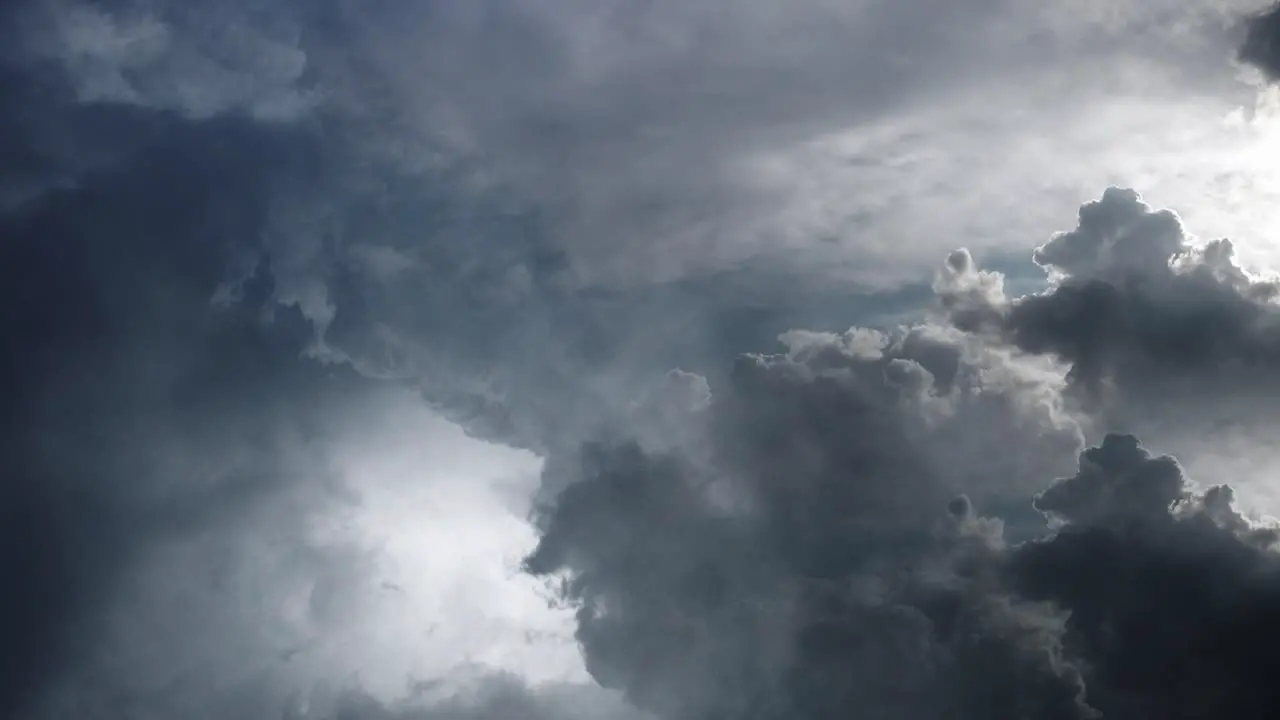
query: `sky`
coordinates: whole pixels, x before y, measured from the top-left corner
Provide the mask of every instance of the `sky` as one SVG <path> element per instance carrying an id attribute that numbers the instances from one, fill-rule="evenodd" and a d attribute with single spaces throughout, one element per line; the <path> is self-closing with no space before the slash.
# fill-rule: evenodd
<path id="1" fill-rule="evenodd" d="M 1016 720 L 1270 718 L 1280 703 L 1271 648 L 1280 642 L 1280 485 L 1274 476 L 1280 376 L 1280 10 L 1260 0 L 716 0 L 11 0 L 0 6 L 0 652 L 0 717 L 18 720 Z"/>

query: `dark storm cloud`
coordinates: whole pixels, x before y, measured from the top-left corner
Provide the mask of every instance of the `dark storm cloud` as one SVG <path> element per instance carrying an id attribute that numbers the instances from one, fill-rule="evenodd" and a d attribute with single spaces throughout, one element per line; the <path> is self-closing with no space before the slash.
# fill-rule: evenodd
<path id="1" fill-rule="evenodd" d="M 1012 457 L 1020 443 L 1042 468 L 1076 449 L 1074 429 L 1059 426 L 1053 406 L 1035 403 L 1035 376 L 1012 359 L 971 352 L 960 338 L 922 326 L 890 339 L 868 330 L 840 336 L 792 335 L 788 355 L 742 358 L 723 393 L 715 395 L 708 410 L 710 449 L 696 438 L 688 449 L 649 452 L 634 444 L 587 447 L 572 480 L 544 519 L 545 536 L 527 564 L 537 574 L 568 572 L 566 593 L 580 603 L 579 634 L 590 671 L 605 686 L 622 688 L 638 705 L 670 718 L 842 717 L 855 710 L 867 718 L 1003 717 L 1020 709 L 1037 717 L 1087 717 L 1077 673 L 1057 652 L 1059 618 L 1047 607 L 1023 604 L 1001 592 L 992 571 L 1003 543 L 1000 523 L 976 516 L 955 485 L 1030 497 L 1025 464 Z"/>
<path id="2" fill-rule="evenodd" d="M 1238 52 L 1240 60 L 1255 66 L 1272 82 L 1280 78 L 1280 6 L 1275 6 L 1251 16 L 1245 21 L 1245 39 Z"/>
<path id="3" fill-rule="evenodd" d="M 276 718 L 298 688 L 359 684 L 310 658 L 290 628 L 262 627 L 262 607 L 288 600 L 278 585 L 301 575 L 306 619 L 321 632 L 347 624 L 344 587 L 361 580 L 365 559 L 310 543 L 305 525 L 328 505 L 351 503 L 328 450 L 345 428 L 349 407 L 383 378 L 423 383 L 422 394 L 479 434 L 537 448 L 580 420 L 553 399 L 579 397 L 571 373 L 591 360 L 593 322 L 557 284 L 565 263 L 520 203 L 468 186 L 467 168 L 416 172 L 368 158 L 355 120 L 318 113 L 264 117 L 258 102 L 278 88 L 240 85 L 260 79 L 257 64 L 225 66 L 237 23 L 188 18 L 213 35 L 198 42 L 171 34 L 153 57 L 133 58 L 125 52 L 137 19 L 105 12 L 115 6 L 28 3 L 64 40 L 88 43 L 50 56 L 8 43 L 0 70 L 0 103 L 5 107 L 0 170 L 0 387 L 6 400 L 0 414 L 0 540 L 6 577 L 0 585 L 0 717 Z M 562 717 L 559 694 L 521 688 L 473 705 L 464 696 L 391 708 L 369 699 L 342 709 L 343 717 L 498 717 L 526 704 L 533 715 Z M 592 718 L 625 712 L 607 699 L 582 703 Z M 116 95 L 85 82 L 127 81 Z M 165 16 L 165 33 L 176 33 L 186 20 Z M 6 37 L 36 40 L 5 24 Z M 314 706 L 312 717 L 339 711 Z"/>
<path id="4" fill-rule="evenodd" d="M 1243 516 L 1230 486 L 1194 487 L 1173 457 L 1152 455 L 1131 435 L 1107 434 L 1079 456 L 1077 474 L 1051 482 L 1053 461 L 1076 447 L 1078 436 L 1124 423 L 1161 428 L 1187 413 L 1183 437 L 1225 409 L 1250 408 L 1261 432 L 1275 426 L 1258 387 L 1273 387 L 1279 336 L 1273 283 L 1245 272 L 1224 239 L 1197 246 L 1174 213 L 1150 209 L 1132 190 L 1113 188 L 1081 209 L 1078 226 L 1037 248 L 1033 259 L 1051 276 L 1048 290 L 1011 299 L 999 273 L 980 270 L 965 250 L 950 255 L 935 287 L 953 327 L 921 326 L 889 335 L 854 329 L 843 335 L 795 331 L 784 335 L 785 355 L 742 357 L 725 383 L 711 385 L 711 404 L 667 420 L 687 442 L 597 444 L 547 467 L 548 483 L 565 488 L 542 517 L 543 539 L 528 561 L 531 572 L 564 577 L 564 593 L 578 604 L 579 638 L 594 677 L 656 713 L 669 718 L 874 717 L 898 718 L 1031 717 L 1183 718 L 1266 717 L 1277 702 L 1267 653 L 1280 626 L 1280 565 L 1274 528 Z M 1044 514 L 1048 527 L 1016 519 L 1031 509 Z M 1019 524 L 1016 543 L 997 515 Z"/>
<path id="5" fill-rule="evenodd" d="M 344 430 L 352 404 L 398 370 L 395 335 L 378 331 L 392 321 L 409 337 L 432 337 L 434 365 L 421 370 L 447 387 L 464 374 L 486 389 L 483 366 L 544 331 L 534 307 L 520 319 L 521 292 L 556 272 L 556 261 L 527 240 L 522 217 L 390 172 L 360 169 L 342 135 L 311 119 L 265 122 L 231 105 L 212 116 L 138 102 L 83 102 L 58 73 L 6 64 L 0 99 L 7 109 L 0 150 L 19 161 L 0 166 L 6 204 L 0 218 L 0 384 L 5 400 L 0 415 L 0 540 L 6 577 L 0 585 L 0 634 L 7 648 L 0 664 L 0 716 L 8 718 L 280 718 L 298 687 L 359 684 L 310 659 L 289 628 L 261 627 L 262 606 L 282 602 L 281 577 L 302 576 L 306 618 L 322 631 L 347 624 L 344 586 L 361 581 L 365 558 L 311 544 L 305 525 L 322 509 L 351 502 L 329 449 Z M 518 699 L 471 707 L 460 697 L 403 709 L 405 717 L 494 717 L 525 701 L 545 716 L 559 697 L 523 688 Z M 336 230 L 385 241 L 364 244 L 307 221 L 333 203 L 351 213 Z M 344 717 L 382 717 L 403 712 L 368 700 L 342 710 Z M 250 559 L 274 553 L 286 556 L 264 581 Z M 532 445 L 543 436 L 504 429 L 502 436 Z M 468 243 L 476 236 L 490 239 L 489 249 Z M 304 198 L 298 216 L 285 199 Z M 450 403 L 452 413 L 465 418 L 465 405 Z M 615 712 L 604 699 L 597 714 Z M 534 346 L 523 356 L 536 366 Z M 540 279 L 521 279 L 527 267 Z"/>
<path id="6" fill-rule="evenodd" d="M 1278 702 L 1270 650 L 1280 638 L 1280 556 L 1274 551 L 1275 530 L 1253 525 L 1232 508 L 1232 488 L 1223 485 L 1199 492 L 1189 487 L 1176 460 L 1147 454 L 1133 437 L 1114 435 L 1082 455 L 1078 475 L 1057 482 L 1037 498 L 1036 506 L 1067 523 L 1053 537 L 1016 548 L 1007 569 L 1022 597 L 1051 602 L 1069 612 L 1064 639 L 1067 654 L 1083 659 L 1089 700 L 1109 718 L 1260 718 L 1269 716 Z"/>
<path id="7" fill-rule="evenodd" d="M 1082 455 L 1078 475 L 1057 482 L 1037 497 L 1035 506 L 1064 525 L 1051 537 L 1021 545 L 1010 556 L 1007 571 L 1020 597 L 1051 602 L 1069 613 L 1063 640 L 1068 656 L 1082 660 L 1090 703 L 1110 717 L 1265 717 L 1277 703 L 1264 648 L 1273 644 L 1280 617 L 1275 611 L 1280 584 L 1274 529 L 1251 523 L 1234 508 L 1234 490 L 1225 485 L 1198 492 L 1173 458 L 1152 456 L 1130 435 L 1111 435 Z M 1081 209 L 1077 228 L 1056 236 L 1036 250 L 1034 258 L 1051 275 L 1050 289 L 1018 298 L 1006 297 L 999 274 L 978 270 L 963 250 L 950 257 L 936 287 L 953 321 L 962 328 L 1066 363 L 1072 386 L 1101 427 L 1144 427 L 1193 456 L 1209 453 L 1211 466 L 1232 467 L 1211 445 L 1251 432 L 1259 439 L 1273 431 L 1275 417 L 1261 389 L 1273 387 L 1280 358 L 1280 323 L 1274 282 L 1243 271 L 1227 239 L 1196 245 L 1173 212 L 1150 209 L 1133 190 L 1113 188 Z"/>
<path id="8" fill-rule="evenodd" d="M 1001 275 L 977 269 L 965 251 L 953 254 L 938 281 L 939 295 L 959 328 L 988 333 L 1027 352 L 1055 357 L 1070 366 L 1069 379 L 1088 399 L 1123 411 L 1124 401 L 1155 400 L 1170 392 L 1238 397 L 1254 382 L 1267 382 L 1280 360 L 1280 314 L 1275 303 L 1277 284 L 1248 274 L 1239 266 L 1229 239 L 1194 247 L 1176 215 L 1166 210 L 1153 210 L 1132 190 L 1113 188 L 1081 208 L 1077 229 L 1059 234 L 1037 249 L 1033 258 L 1051 276 L 1051 287 L 1042 292 L 1010 299 L 1003 291 Z"/>
<path id="9" fill-rule="evenodd" d="M 279 717 L 292 690 L 288 633 L 263 639 L 248 630 L 254 606 L 231 591 L 251 569 L 237 567 L 230 537 L 291 547 L 291 570 L 339 579 L 361 560 L 307 546 L 304 523 L 320 508 L 348 500 L 325 455 L 352 398 L 366 396 L 371 385 L 345 365 L 312 360 L 319 331 L 310 297 L 298 291 L 296 258 L 271 241 L 278 189 L 324 174 L 343 158 L 341 143 L 323 142 L 314 125 L 256 121 L 234 94 L 202 112 L 164 100 L 180 79 L 125 73 L 161 96 L 92 97 L 39 56 L 16 52 L 32 36 L 15 34 L 17 8 L 7 4 L 0 102 L 6 109 L 0 141 L 0 203 L 0 392 L 6 397 L 0 415 L 0 544 L 6 576 L 0 587 L 0 633 L 6 648 L 0 667 L 0 717 Z M 155 556 L 172 548 L 192 564 L 169 578 Z M 119 609 L 126 587 L 149 603 L 151 617 Z M 182 608 L 160 600 L 173 592 L 190 593 Z M 247 683 L 235 674 L 236 665 L 258 668 Z M 324 609 L 323 593 L 315 592 L 315 614 Z M 84 68 L 111 59 L 88 56 Z M 254 602 L 270 601 L 269 587 Z M 215 658 L 202 667 L 190 658 Z"/>
<path id="10" fill-rule="evenodd" d="M 282 602 L 281 577 L 303 576 L 306 617 L 322 630 L 347 624 L 344 587 L 363 579 L 363 558 L 310 544 L 305 525 L 321 509 L 351 502 L 328 449 L 341 434 L 354 400 L 368 397 L 376 382 L 316 345 L 326 329 L 334 347 L 350 351 L 368 376 L 386 371 L 367 318 L 353 317 L 368 286 L 351 290 L 338 272 L 326 279 L 342 309 L 323 327 L 299 287 L 297 258 L 272 240 L 275 192 L 344 159 L 304 128 L 268 125 L 234 116 L 200 119 L 124 105 L 77 106 L 53 83 L 38 88 L 43 105 L 25 104 L 23 110 L 58 122 L 54 128 L 33 121 L 3 140 L 18 149 L 38 147 L 30 138 L 95 126 L 111 162 L 67 165 L 70 182 L 46 182 L 60 167 L 46 159 L 2 171 L 40 188 L 0 215 L 0 390 L 6 399 L 0 412 L 0 565 L 7 571 L 0 587 L 0 716 L 8 718 L 280 718 L 299 687 L 318 686 L 331 696 L 355 682 L 309 662 L 306 646 L 287 628 L 261 627 L 261 607 Z M 560 696 L 507 683 L 509 689 L 393 707 L 343 694 L 340 705 L 312 704 L 312 717 L 497 718 L 522 707 L 535 716 L 556 717 Z M 431 256 L 461 295 L 431 297 L 443 306 L 414 315 L 422 331 L 447 341 L 440 355 L 492 357 L 501 350 L 449 315 L 470 312 L 485 320 L 484 303 L 460 293 L 483 293 L 478 257 L 444 243 Z M 285 554 L 266 582 L 242 558 Z M 323 249 L 318 267 L 346 269 L 344 248 Z M 588 701 L 593 718 L 620 712 L 607 699 Z"/>
<path id="11" fill-rule="evenodd" d="M 1082 435 L 1062 398 L 1063 379 L 1036 352 L 1072 363 L 1079 377 L 1141 379 L 1170 342 L 1204 365 L 1200 339 L 1044 328 L 1031 300 L 1011 302 L 961 254 L 950 263 L 973 322 L 1018 347 L 933 324 L 892 332 L 788 332 L 784 355 L 744 357 L 726 373 L 714 364 L 788 325 L 846 327 L 867 298 L 753 271 L 655 288 L 583 288 L 573 253 L 618 267 L 633 259 L 603 229 L 645 237 L 700 217 L 693 207 L 756 212 L 757 189 L 740 187 L 736 158 L 913 103 L 974 66 L 1016 64 L 1020 43 L 972 58 L 964 42 L 989 39 L 1008 2 L 869 4 L 869 16 L 814 3 L 787 18 L 754 6 L 728 23 L 718 5 L 658 4 L 600 25 L 613 43 L 589 43 L 597 15 L 500 4 L 308 3 L 32 2 L 0 9 L 6 43 L 0 68 L 0 429 L 1 637 L 0 716 L 280 718 L 295 687 L 287 667 L 306 663 L 306 649 L 251 632 L 259 596 L 239 607 L 220 592 L 243 573 L 222 546 L 262 531 L 318 580 L 305 597 L 308 617 L 333 627 L 347 621 L 343 590 L 362 560 L 305 546 L 301 530 L 315 505 L 345 500 L 324 454 L 351 399 L 381 380 L 408 384 L 475 434 L 549 452 L 547 488 L 567 488 L 542 520 L 545 536 L 528 564 L 538 574 L 566 571 L 588 664 L 599 681 L 670 717 L 894 717 L 1084 717 L 1096 708 L 1172 708 L 1151 682 L 1122 675 L 1128 659 L 1089 618 L 1148 588 L 1065 586 L 1043 572 L 1053 561 L 1080 573 L 1096 558 L 1070 538 L 1110 533 L 1139 515 L 1161 543 L 1149 556 L 1177 565 L 1206 536 L 1232 548 L 1212 569 L 1264 567 L 1258 538 L 1229 506 L 1227 490 L 1188 496 L 1166 463 L 1130 474 L 1114 441 L 1085 458 L 1103 464 L 1038 496 L 1040 507 L 1068 523 L 1056 536 L 1013 550 L 989 508 L 1025 505 L 1078 451 Z M 1165 300 L 1207 297 L 1213 323 L 1262 306 L 1261 285 L 1237 273 L 1223 244 L 1197 254 L 1169 278 L 1153 268 L 1182 241 L 1171 219 L 1109 193 L 1092 224 L 1040 254 L 1072 282 L 1121 286 L 1135 272 Z M 309 717 L 490 719 L 631 716 L 609 703 L 491 678 L 458 694 L 400 705 L 347 693 Z M 204 540 L 182 580 L 196 608 L 169 613 L 137 572 L 156 553 Z M 124 583 L 160 608 L 159 638 L 105 639 Z M 1210 708 L 1249 711 L 1266 697 L 1246 672 L 1230 705 L 1203 682 L 1182 685 Z M 589 448 L 580 467 L 564 450 L 588 434 L 637 435 L 638 444 Z M 681 232 L 663 234 L 658 264 L 685 270 Z M 1113 224 L 1158 241 L 1100 253 Z M 1220 345 L 1270 353 L 1241 319 Z M 217 662 L 189 669 L 180 646 L 208 644 Z M 1009 513 L 1009 536 L 1042 532 L 1038 517 Z M 872 312 L 900 310 L 917 296 L 875 297 Z M 638 389 L 673 365 L 702 371 L 675 371 L 637 402 Z M 1199 509 L 1162 519 L 1170 493 Z M 1211 656 L 1228 666 L 1243 661 L 1225 640 Z M 1204 642 L 1240 631 L 1205 620 Z M 1192 598 L 1191 617 L 1205 619 L 1218 609 Z M 1192 657 L 1181 670 L 1211 672 Z"/>
<path id="12" fill-rule="evenodd" d="M 0 237 L 4 397 L 3 565 L 7 571 L 0 610 L 7 647 L 0 684 L 0 714 L 17 718 L 96 637 L 96 617 L 115 580 L 144 546 L 219 523 L 272 493 L 289 470 L 278 465 L 276 440 L 281 425 L 310 433 L 304 420 L 345 390 L 352 379 L 299 359 L 313 332 L 296 308 L 273 308 L 270 274 L 263 269 L 246 284 L 243 303 L 221 312 L 208 303 L 230 255 L 229 240 L 253 232 L 258 212 L 259 162 L 281 151 L 280 139 L 234 123 L 195 129 L 170 122 L 142 119 L 154 134 L 151 146 L 133 157 L 125 170 L 80 177 L 76 188 L 51 192 L 0 218 Z M 212 156 L 196 149 L 216 142 L 222 151 Z M 130 126 L 128 115 L 105 118 Z"/>
<path id="13" fill-rule="evenodd" d="M 1274 387 L 1280 362 L 1280 307 L 1274 275 L 1245 269 L 1229 239 L 1201 241 L 1190 235 L 1174 212 L 1150 207 L 1132 190 L 1113 187 L 1081 207 L 1076 227 L 1051 237 L 1032 254 L 1047 276 L 1047 289 L 1019 295 L 1005 287 L 1004 274 L 979 268 L 967 251 L 953 252 L 934 283 L 943 309 L 954 325 L 989 342 L 1052 359 L 1066 369 L 1068 403 L 1081 415 L 1087 437 L 1096 442 L 1106 432 L 1133 433 L 1156 447 L 1173 451 L 1194 474 L 1224 473 L 1236 478 L 1245 504 L 1269 503 L 1270 459 L 1256 449 L 1269 444 L 1277 416 L 1267 388 Z"/>
<path id="14" fill-rule="evenodd" d="M 588 446 L 576 466 L 559 466 L 574 479 L 543 519 L 545 535 L 527 564 L 533 573 L 564 574 L 564 593 L 579 604 L 579 639 L 594 677 L 661 716 L 671 718 L 818 718 L 850 716 L 896 718 L 1170 718 L 1267 717 L 1276 700 L 1268 653 L 1280 628 L 1280 556 L 1273 551 L 1277 533 L 1240 515 L 1228 485 L 1199 490 L 1188 482 L 1176 460 L 1144 451 L 1133 436 L 1111 435 L 1080 455 L 1078 472 L 1021 501 L 1047 515 L 1055 528 L 1019 545 L 1004 540 L 1001 521 L 989 518 L 947 482 L 976 462 L 964 453 L 950 453 L 948 467 L 929 467 L 934 444 L 908 429 L 928 411 L 911 401 L 914 373 L 894 358 L 859 363 L 847 357 L 853 347 L 827 344 L 828 359 L 813 356 L 801 367 L 744 360 L 731 385 L 712 401 L 711 452 L 647 451 L 634 444 Z M 846 372 L 824 376 L 815 371 L 834 366 Z M 858 372 L 881 381 L 859 386 Z"/>

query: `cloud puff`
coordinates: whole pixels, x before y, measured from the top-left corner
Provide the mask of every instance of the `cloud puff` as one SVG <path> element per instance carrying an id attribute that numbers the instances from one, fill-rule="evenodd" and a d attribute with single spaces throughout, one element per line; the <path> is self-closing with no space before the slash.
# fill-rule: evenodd
<path id="1" fill-rule="evenodd" d="M 744 357 L 708 409 L 710 450 L 648 452 L 636 445 L 587 447 L 571 481 L 543 519 L 544 536 L 527 563 L 535 574 L 568 573 L 566 591 L 579 605 L 579 634 L 590 671 L 604 686 L 621 688 L 640 706 L 667 717 L 837 717 L 855 708 L 871 717 L 986 717 L 1023 706 L 1044 717 L 1087 717 L 1077 673 L 1062 657 L 1056 640 L 1062 621 L 1048 608 L 1020 603 L 999 590 L 990 569 L 1004 542 L 999 523 L 977 517 L 967 499 L 955 500 L 963 485 L 982 494 L 1031 498 L 1036 471 L 1078 448 L 1075 428 L 1060 423 L 1054 404 L 1038 402 L 1036 377 L 1008 356 L 984 354 L 943 330 L 921 326 L 892 337 L 860 329 L 841 336 L 792 332 L 784 355 Z"/>
<path id="2" fill-rule="evenodd" d="M 1050 280 L 1047 290 L 1016 296 L 1006 291 L 1002 273 L 980 269 L 966 251 L 954 252 L 934 283 L 943 309 L 956 326 L 1006 346 L 1066 364 L 1071 405 L 1086 415 L 1085 428 L 1095 441 L 1106 431 L 1132 432 L 1161 447 L 1177 448 L 1181 459 L 1196 472 L 1228 472 L 1236 476 L 1252 501 L 1270 502 L 1267 453 L 1260 451 L 1277 416 L 1261 388 L 1273 387 L 1280 358 L 1280 311 L 1273 277 L 1246 269 L 1237 257 L 1233 243 L 1225 238 L 1202 243 L 1190 235 L 1174 212 L 1152 208 L 1133 190 L 1113 188 L 1081 208 L 1076 229 L 1055 235 L 1033 253 Z"/>
<path id="3" fill-rule="evenodd" d="M 950 466 L 929 467 L 936 446 L 907 428 L 936 421 L 937 409 L 917 401 L 936 386 L 871 335 L 856 333 L 844 338 L 809 339 L 805 359 L 744 360 L 732 386 L 713 399 L 713 462 L 689 451 L 648 452 L 637 445 L 587 446 L 569 484 L 543 518 L 544 538 L 527 562 L 532 573 L 562 575 L 565 595 L 578 605 L 579 640 L 594 678 L 664 718 L 841 717 L 853 712 L 884 718 L 995 717 L 1264 717 L 1275 700 L 1264 649 L 1276 631 L 1280 570 L 1274 529 L 1249 520 L 1234 508 L 1231 487 L 1195 488 L 1173 458 L 1151 455 L 1131 436 L 1112 434 L 1079 455 L 1078 473 L 1028 491 L 1004 493 L 1047 515 L 1053 527 L 1020 544 L 1005 539 L 1001 521 L 983 516 L 951 483 L 985 459 L 952 451 Z"/>
<path id="4" fill-rule="evenodd" d="M 1133 190 L 1111 188 L 1098 200 L 1082 206 L 1077 229 L 1057 235 L 1036 250 L 1034 258 L 1053 281 L 1046 291 L 1012 299 L 1005 295 L 998 274 L 978 270 L 964 252 L 954 255 L 937 282 L 941 299 L 960 328 L 989 333 L 1025 351 L 1055 357 L 1070 365 L 1069 379 L 1093 400 L 1105 400 L 1113 391 L 1126 401 L 1138 396 L 1151 398 L 1175 388 L 1191 393 L 1211 382 L 1214 391 L 1238 396 L 1253 379 L 1262 380 L 1280 359 L 1280 317 L 1275 302 L 1277 284 L 1246 272 L 1237 261 L 1230 240 L 1217 240 L 1201 246 L 1194 244 L 1173 212 L 1152 210 Z"/>
<path id="5" fill-rule="evenodd" d="M 1007 569 L 1022 597 L 1050 602 L 1069 612 L 1064 639 L 1068 654 L 1083 659 L 1089 700 L 1108 717 L 1264 717 L 1277 699 L 1266 661 L 1259 653 L 1280 631 L 1275 605 L 1280 593 L 1280 563 L 1274 550 L 1275 530 L 1250 523 L 1232 508 L 1232 491 L 1223 485 L 1199 492 L 1188 485 L 1177 462 L 1168 457 L 1152 457 L 1130 436 L 1110 436 L 1081 457 L 1079 474 L 1057 482 L 1037 498 L 1037 506 L 1067 523 L 1051 538 L 1023 545 L 1013 552 Z"/>

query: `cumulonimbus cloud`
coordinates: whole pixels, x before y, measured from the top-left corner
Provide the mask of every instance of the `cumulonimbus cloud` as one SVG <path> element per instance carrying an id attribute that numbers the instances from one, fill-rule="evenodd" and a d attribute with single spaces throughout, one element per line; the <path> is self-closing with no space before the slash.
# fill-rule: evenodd
<path id="1" fill-rule="evenodd" d="M 1176 219 L 1123 190 L 1109 191 L 1036 257 L 1055 276 L 1047 292 L 1016 299 L 964 252 L 952 256 L 938 286 L 950 315 L 890 330 L 787 332 L 781 353 L 746 356 L 717 376 L 679 370 L 634 404 L 639 378 L 660 375 L 657 330 L 685 321 L 711 282 L 652 307 L 613 287 L 584 289 L 574 261 L 650 261 L 675 274 L 708 264 L 685 240 L 737 236 L 774 210 L 756 181 L 790 165 L 756 157 L 895 108 L 926 104 L 963 69 L 1013 66 L 1075 48 L 1083 27 L 1125 42 L 1148 22 L 1130 6 L 1118 14 L 1019 9 L 1033 31 L 1005 26 L 1007 2 L 805 5 L 788 16 L 754 3 L 726 23 L 713 4 L 652 3 L 634 14 L 511 4 L 314 3 L 306 5 L 32 1 L 0 9 L 5 35 L 32 41 L 0 47 L 1 336 L 5 346 L 0 542 L 4 564 L 0 714 L 99 716 L 430 718 L 633 716 L 611 694 L 493 677 L 399 702 L 367 693 L 373 678 L 345 675 L 363 656 L 342 644 L 371 565 L 353 548 L 320 546 L 307 532 L 325 508 L 359 505 L 335 473 L 333 451 L 351 425 L 352 399 L 400 382 L 477 435 L 547 453 L 540 541 L 528 569 L 566 581 L 590 671 L 647 710 L 669 717 L 843 717 L 857 710 L 900 717 L 1255 716 L 1272 701 L 1246 633 L 1271 636 L 1271 536 L 1235 509 L 1229 490 L 1190 488 L 1178 466 L 1115 434 L 1125 409 L 1148 416 L 1208 394 L 1258 404 L 1273 361 L 1271 283 L 1243 271 L 1224 242 L 1195 246 Z M 706 359 L 753 349 L 741 328 L 688 325 Z M 306 619 L 314 634 L 272 624 L 273 602 Z M 602 427 L 637 441 L 571 450 Z M 293 698 L 297 688 L 330 682 L 337 696 Z M 891 37 L 916 39 L 915 54 L 898 54 Z M 294 639 L 337 638 L 323 653 Z M 890 128 L 912 150 L 911 128 Z M 788 292 L 814 294 L 806 278 Z"/>
<path id="2" fill-rule="evenodd" d="M 1249 394 L 1231 363 L 1259 377 L 1274 373 L 1272 285 L 1242 271 L 1224 240 L 1195 246 L 1173 213 L 1152 210 L 1131 190 L 1112 189 L 1081 209 L 1079 228 L 1053 237 L 1034 256 L 1055 278 L 1047 291 L 1019 298 L 1006 298 L 999 275 L 978 270 L 964 251 L 950 257 L 937 285 L 949 327 L 924 325 L 889 336 L 857 328 L 844 335 L 792 332 L 781 356 L 746 356 L 693 422 L 705 427 L 688 446 L 592 445 L 581 451 L 579 463 L 554 466 L 572 480 L 542 517 L 543 538 L 527 562 L 534 574 L 565 574 L 565 593 L 578 604 L 579 639 L 594 677 L 660 716 L 673 718 L 872 717 L 1262 717 L 1277 699 L 1251 637 L 1270 638 L 1279 626 L 1280 563 L 1274 528 L 1241 515 L 1229 485 L 1202 488 L 1189 483 L 1176 459 L 1147 452 L 1132 435 L 1106 433 L 1079 454 L 1077 471 L 1055 481 L 1052 466 L 1110 418 L 1089 401 L 1103 384 L 1135 403 L 1158 386 L 1164 393 L 1206 382 L 1222 393 Z M 1047 526 L 1005 524 L 1009 502 L 1043 513 Z"/>

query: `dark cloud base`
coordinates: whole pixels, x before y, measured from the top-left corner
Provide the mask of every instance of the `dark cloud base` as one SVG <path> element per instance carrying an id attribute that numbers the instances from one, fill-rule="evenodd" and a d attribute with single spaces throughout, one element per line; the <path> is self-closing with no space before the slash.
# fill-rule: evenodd
<path id="1" fill-rule="evenodd" d="M 1077 475 L 1056 481 L 1034 501 L 1059 527 L 1041 539 L 1006 545 L 999 521 L 983 518 L 967 499 L 927 502 L 937 489 L 900 483 L 919 474 L 913 449 L 866 432 L 853 413 L 841 413 L 838 437 L 826 442 L 794 424 L 792 437 L 813 441 L 807 451 L 832 459 L 848 456 L 845 442 L 871 442 L 860 463 L 836 462 L 816 478 L 797 466 L 792 472 L 748 471 L 737 477 L 751 507 L 729 512 L 708 476 L 725 470 L 693 467 L 676 456 L 645 452 L 637 446 L 595 447 L 583 454 L 580 478 L 546 514 L 544 540 L 528 562 L 532 573 L 569 573 L 565 593 L 579 604 L 579 638 L 593 674 L 604 686 L 620 688 L 639 706 L 671 718 L 1024 718 L 1168 718 L 1268 717 L 1277 703 L 1270 649 L 1280 628 L 1280 567 L 1274 530 L 1256 527 L 1234 511 L 1229 487 L 1193 491 L 1173 458 L 1148 455 L 1132 436 L 1111 435 L 1081 455 Z"/>

